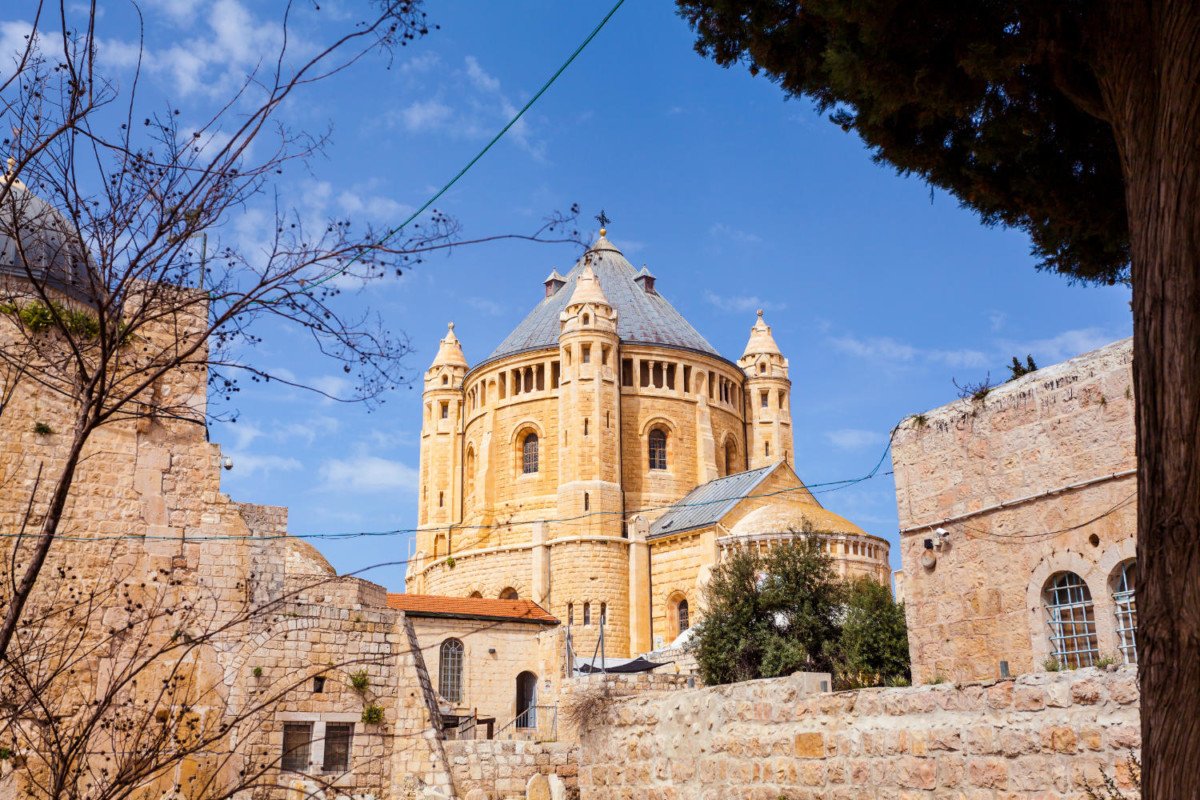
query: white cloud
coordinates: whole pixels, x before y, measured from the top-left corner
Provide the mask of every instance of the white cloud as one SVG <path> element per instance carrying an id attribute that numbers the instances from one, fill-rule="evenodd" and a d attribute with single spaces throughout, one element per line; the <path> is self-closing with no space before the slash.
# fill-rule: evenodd
<path id="1" fill-rule="evenodd" d="M 436 100 L 426 100 L 412 103 L 399 112 L 399 117 L 406 129 L 411 132 L 420 132 L 437 129 L 448 123 L 454 116 L 454 110 L 446 104 Z"/>
<path id="2" fill-rule="evenodd" d="M 753 295 L 724 295 L 708 290 L 705 294 L 705 299 L 712 305 L 722 311 L 733 313 L 750 313 L 759 309 L 768 310 L 782 310 L 786 308 L 785 304 L 768 301 Z"/>
<path id="3" fill-rule="evenodd" d="M 334 399 L 349 399 L 353 393 L 353 387 L 350 380 L 339 375 L 327 375 L 310 379 L 304 382 L 305 386 L 310 387 Z"/>
<path id="4" fill-rule="evenodd" d="M 263 430 L 252 423 L 239 423 L 232 426 L 235 439 L 233 447 L 234 451 L 243 451 L 247 448 L 257 439 L 263 436 Z"/>
<path id="5" fill-rule="evenodd" d="M 276 472 L 290 472 L 302 469 L 302 463 L 296 458 L 268 454 L 262 455 L 240 452 L 233 452 L 230 456 L 233 462 L 233 470 L 240 476 L 250 476 L 257 475 L 268 476 Z"/>
<path id="6" fill-rule="evenodd" d="M 715 239 L 743 244 L 755 244 L 763 242 L 761 237 L 756 234 L 738 229 L 730 226 L 724 223 L 716 223 L 709 229 L 709 235 Z"/>
<path id="7" fill-rule="evenodd" d="M 417 74 L 429 72 L 439 65 L 441 61 L 440 56 L 435 53 L 427 51 L 416 55 L 408 59 L 400 65 L 399 70 L 402 74 Z"/>
<path id="8" fill-rule="evenodd" d="M 359 455 L 344 459 L 332 459 L 321 465 L 320 474 L 325 488 L 332 491 L 345 491 L 361 493 L 404 491 L 415 491 L 418 486 L 418 470 L 400 462 L 369 455 Z"/>
<path id="9" fill-rule="evenodd" d="M 939 364 L 950 367 L 968 367 L 975 368 L 988 366 L 992 361 L 985 353 L 972 349 L 923 349 L 898 341 L 889 337 L 873 337 L 862 339 L 851 336 L 834 337 L 829 340 L 834 348 L 850 355 L 869 360 L 905 364 L 912 364 L 921 362 Z"/>
<path id="10" fill-rule="evenodd" d="M 1015 355 L 1023 359 L 1026 354 L 1032 354 L 1040 365 L 1045 366 L 1062 361 L 1109 344 L 1117 338 L 1101 328 L 1090 327 L 1064 331 L 1052 337 L 1023 341 L 1001 341 L 1000 346 L 1006 354 L 1005 361 Z"/>
<path id="11" fill-rule="evenodd" d="M 505 307 L 495 301 L 480 297 L 468 297 L 465 301 L 470 307 L 485 314 L 492 316 L 497 316 L 502 314 L 506 311 Z"/>
<path id="12" fill-rule="evenodd" d="M 504 91 L 500 80 L 485 69 L 475 56 L 466 56 L 462 69 L 450 72 L 455 83 L 443 86 L 427 98 L 413 102 L 389 114 L 389 121 L 412 133 L 436 133 L 462 139 L 483 140 L 491 137 L 513 118 L 519 110 Z M 505 133 L 505 138 L 540 162 L 545 156 L 545 143 L 535 137 L 528 117 L 522 117 Z M 414 70 L 428 68 L 423 64 L 414 64 Z"/>
<path id="13" fill-rule="evenodd" d="M 988 316 L 990 327 L 993 332 L 997 332 L 1001 330 L 1006 322 L 1007 316 L 1005 313 L 998 311 L 991 311 Z"/>
<path id="14" fill-rule="evenodd" d="M 886 439 L 885 435 L 877 431 L 860 429 L 840 429 L 826 432 L 826 436 L 832 445 L 843 450 L 858 450 L 866 447 L 884 442 Z"/>

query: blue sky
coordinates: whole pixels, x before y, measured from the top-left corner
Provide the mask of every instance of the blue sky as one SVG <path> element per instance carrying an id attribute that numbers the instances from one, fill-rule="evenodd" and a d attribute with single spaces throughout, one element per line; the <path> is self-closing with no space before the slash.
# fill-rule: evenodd
<path id="1" fill-rule="evenodd" d="M 905 416 L 954 400 L 958 382 L 1004 377 L 1010 356 L 1031 353 L 1043 366 L 1130 334 L 1131 322 L 1126 288 L 1081 288 L 1034 269 L 1025 235 L 983 226 L 950 197 L 871 161 L 861 143 L 763 79 L 720 68 L 693 53 L 691 33 L 668 2 L 630 1 L 522 121 L 436 205 L 462 222 L 467 236 L 532 231 L 546 214 L 578 202 L 588 227 L 602 207 L 612 219 L 608 236 L 637 265 L 644 263 L 658 276 L 658 288 L 720 352 L 738 357 L 760 306 L 790 362 L 797 472 L 812 484 L 863 475 L 878 461 L 891 427 Z M 358 224 L 395 224 L 458 171 L 554 71 L 612 5 L 610 1 L 473 3 L 463 0 L 427 8 L 439 29 L 387 62 L 369 58 L 290 103 L 283 113 L 290 125 L 333 133 L 325 155 L 280 178 L 281 199 L 308 214 L 347 216 Z M 214 425 L 212 435 L 235 460 L 222 485 L 237 500 L 289 506 L 294 533 L 377 531 L 414 527 L 421 394 L 419 386 L 397 390 L 375 411 L 276 386 L 249 386 L 237 397 L 238 423 Z M 418 380 L 451 319 L 472 363 L 484 357 L 542 296 L 541 281 L 553 266 L 565 271 L 578 255 L 567 245 L 501 243 L 460 249 L 344 299 L 347 305 L 373 309 L 412 338 L 411 375 Z M 270 47 L 279 10 L 271 3 L 246 0 L 145 0 L 148 90 L 197 119 Z M 897 524 L 893 481 L 885 476 L 820 498 L 828 507 L 895 543 Z M 262 364 L 336 391 L 343 381 L 336 366 L 313 358 L 293 332 L 268 330 L 257 354 Z M 315 542 L 341 572 L 408 556 L 410 536 Z M 114 72 L 126 67 L 136 31 L 128 4 L 104 1 L 99 31 Z M 297 29 L 312 42 L 345 19 L 348 0 L 300 16 Z M 0 48 L 11 50 L 30 18 L 27 0 L 0 11 Z M 393 590 L 403 587 L 401 566 L 366 573 Z M 227 225 L 230 236 L 262 224 L 251 209 Z"/>

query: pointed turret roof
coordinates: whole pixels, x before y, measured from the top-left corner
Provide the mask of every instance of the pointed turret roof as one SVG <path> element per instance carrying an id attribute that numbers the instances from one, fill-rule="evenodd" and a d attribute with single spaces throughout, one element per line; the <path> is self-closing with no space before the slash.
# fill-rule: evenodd
<path id="1" fill-rule="evenodd" d="M 567 306 L 587 304 L 597 304 L 609 305 L 608 300 L 604 293 L 596 276 L 590 265 L 585 264 L 575 283 L 574 289 Z"/>
<path id="2" fill-rule="evenodd" d="M 454 322 L 449 322 L 447 336 L 442 339 L 436 357 L 430 366 L 455 366 L 468 367 L 467 363 L 459 341 L 454 332 Z"/>
<path id="3" fill-rule="evenodd" d="M 604 296 L 617 315 L 617 334 L 625 342 L 671 346 L 720 355 L 661 294 L 645 292 L 635 280 L 638 271 L 605 236 L 601 236 L 565 276 L 567 284 L 563 289 L 543 299 L 489 356 L 488 360 L 525 351 L 557 346 L 560 329 L 560 315 L 573 297 L 577 282 L 586 266 L 592 271 Z"/>
<path id="4" fill-rule="evenodd" d="M 763 310 L 759 309 L 757 313 L 758 318 L 752 327 L 749 339 L 742 357 L 753 355 L 766 354 L 782 355 L 780 350 L 772 335 L 770 326 L 766 324 L 763 318 Z"/>

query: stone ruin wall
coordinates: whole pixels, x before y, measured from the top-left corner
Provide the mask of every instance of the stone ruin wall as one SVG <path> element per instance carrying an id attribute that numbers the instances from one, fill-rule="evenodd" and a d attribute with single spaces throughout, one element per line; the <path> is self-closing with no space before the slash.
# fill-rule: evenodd
<path id="1" fill-rule="evenodd" d="M 1129 759 L 1140 751 L 1136 669 L 1124 667 L 1109 671 L 1090 668 L 1072 672 L 1042 673 L 1001 681 L 831 693 L 805 693 L 806 675 L 621 699 L 612 702 L 602 719 L 582 732 L 579 778 L 580 800 L 877 800 L 897 798 L 971 798 L 975 800 L 1080 800 L 1108 774 L 1125 790 L 1131 787 Z"/>
<path id="2" fill-rule="evenodd" d="M 407 798 L 426 786 L 449 792 L 450 777 L 433 727 L 428 679 L 403 615 L 386 609 L 386 590 L 363 580 L 336 577 L 324 558 L 308 543 L 287 536 L 287 509 L 236 503 L 220 491 L 220 450 L 196 421 L 159 417 L 116 422 L 98 429 L 85 450 L 63 516 L 59 539 L 52 547 L 30 608 L 60 604 L 59 584 L 84 593 L 94 586 L 112 590 L 99 601 L 96 620 L 118 619 L 124 604 L 118 584 L 129 581 L 137 599 L 148 606 L 196 603 L 199 612 L 194 624 L 210 630 L 227 625 L 225 632 L 195 651 L 187 668 L 195 689 L 189 697 L 190 717 L 207 730 L 238 714 L 248 714 L 239 746 L 220 744 L 182 760 L 160 780 L 162 794 L 177 785 L 186 797 L 212 776 L 233 776 L 242 766 L 277 762 L 281 751 L 282 723 L 286 718 L 359 720 L 365 703 L 377 704 L 385 711 L 383 724 L 356 724 L 351 774 L 336 778 L 338 789 L 362 797 Z M 28 508 L 35 526 L 46 512 L 50 480 L 62 467 L 70 440 L 72 415 L 65 398 L 27 382 L 3 386 L 8 395 L 0 416 L 0 525 L 17 531 Z M 150 392 L 204 411 L 204 378 L 183 370 L 165 376 Z M 80 666 L 73 682 L 103 688 L 105 677 L 117 669 L 115 658 L 102 655 Z M 0 797 L 21 791 L 22 772 L 7 769 L 0 775 Z M 367 670 L 371 686 L 365 694 L 349 689 L 347 676 L 359 666 Z M 140 685 L 154 687 L 173 665 L 166 659 L 146 672 Z M 313 693 L 310 676 L 332 667 L 324 694 Z M 14 740 L 17 759 L 37 767 L 36 753 Z M 19 335 L 7 318 L 0 320 L 0 345 Z M 34 633 L 50 642 L 71 634 L 46 627 Z M 282 692 L 280 703 L 267 702 L 263 713 L 248 710 Z M 8 562 L 13 540 L 3 541 L 0 554 Z M 280 782 L 286 785 L 308 780 L 292 774 Z M 96 624 L 93 636 L 104 637 L 103 626 Z"/>

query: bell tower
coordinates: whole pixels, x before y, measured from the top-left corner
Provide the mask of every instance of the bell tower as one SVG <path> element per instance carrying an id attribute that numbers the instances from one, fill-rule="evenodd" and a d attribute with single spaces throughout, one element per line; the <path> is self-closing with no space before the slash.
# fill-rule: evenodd
<path id="1" fill-rule="evenodd" d="M 572 535 L 620 535 L 622 504 L 620 449 L 620 398 L 617 317 L 590 265 L 585 265 L 578 277 L 574 290 L 560 318 L 559 348 L 563 375 L 559 389 L 559 418 L 560 478 L 558 493 L 558 516 L 571 521 L 564 525 Z"/>
<path id="2" fill-rule="evenodd" d="M 459 462 L 461 450 L 463 402 L 463 381 L 468 365 L 451 321 L 446 337 L 442 339 L 436 356 L 424 376 L 423 401 L 423 419 L 420 447 L 420 468 L 419 527 L 429 529 L 418 536 L 417 549 L 435 559 L 447 556 L 450 543 L 448 526 L 460 522 L 462 483 L 462 466 Z"/>
<path id="3" fill-rule="evenodd" d="M 784 460 L 794 464 L 793 438 L 790 411 L 790 395 L 791 383 L 788 376 L 788 361 L 780 352 L 760 309 L 744 352 L 738 363 L 746 376 L 744 397 L 749 469 L 755 469 Z"/>

